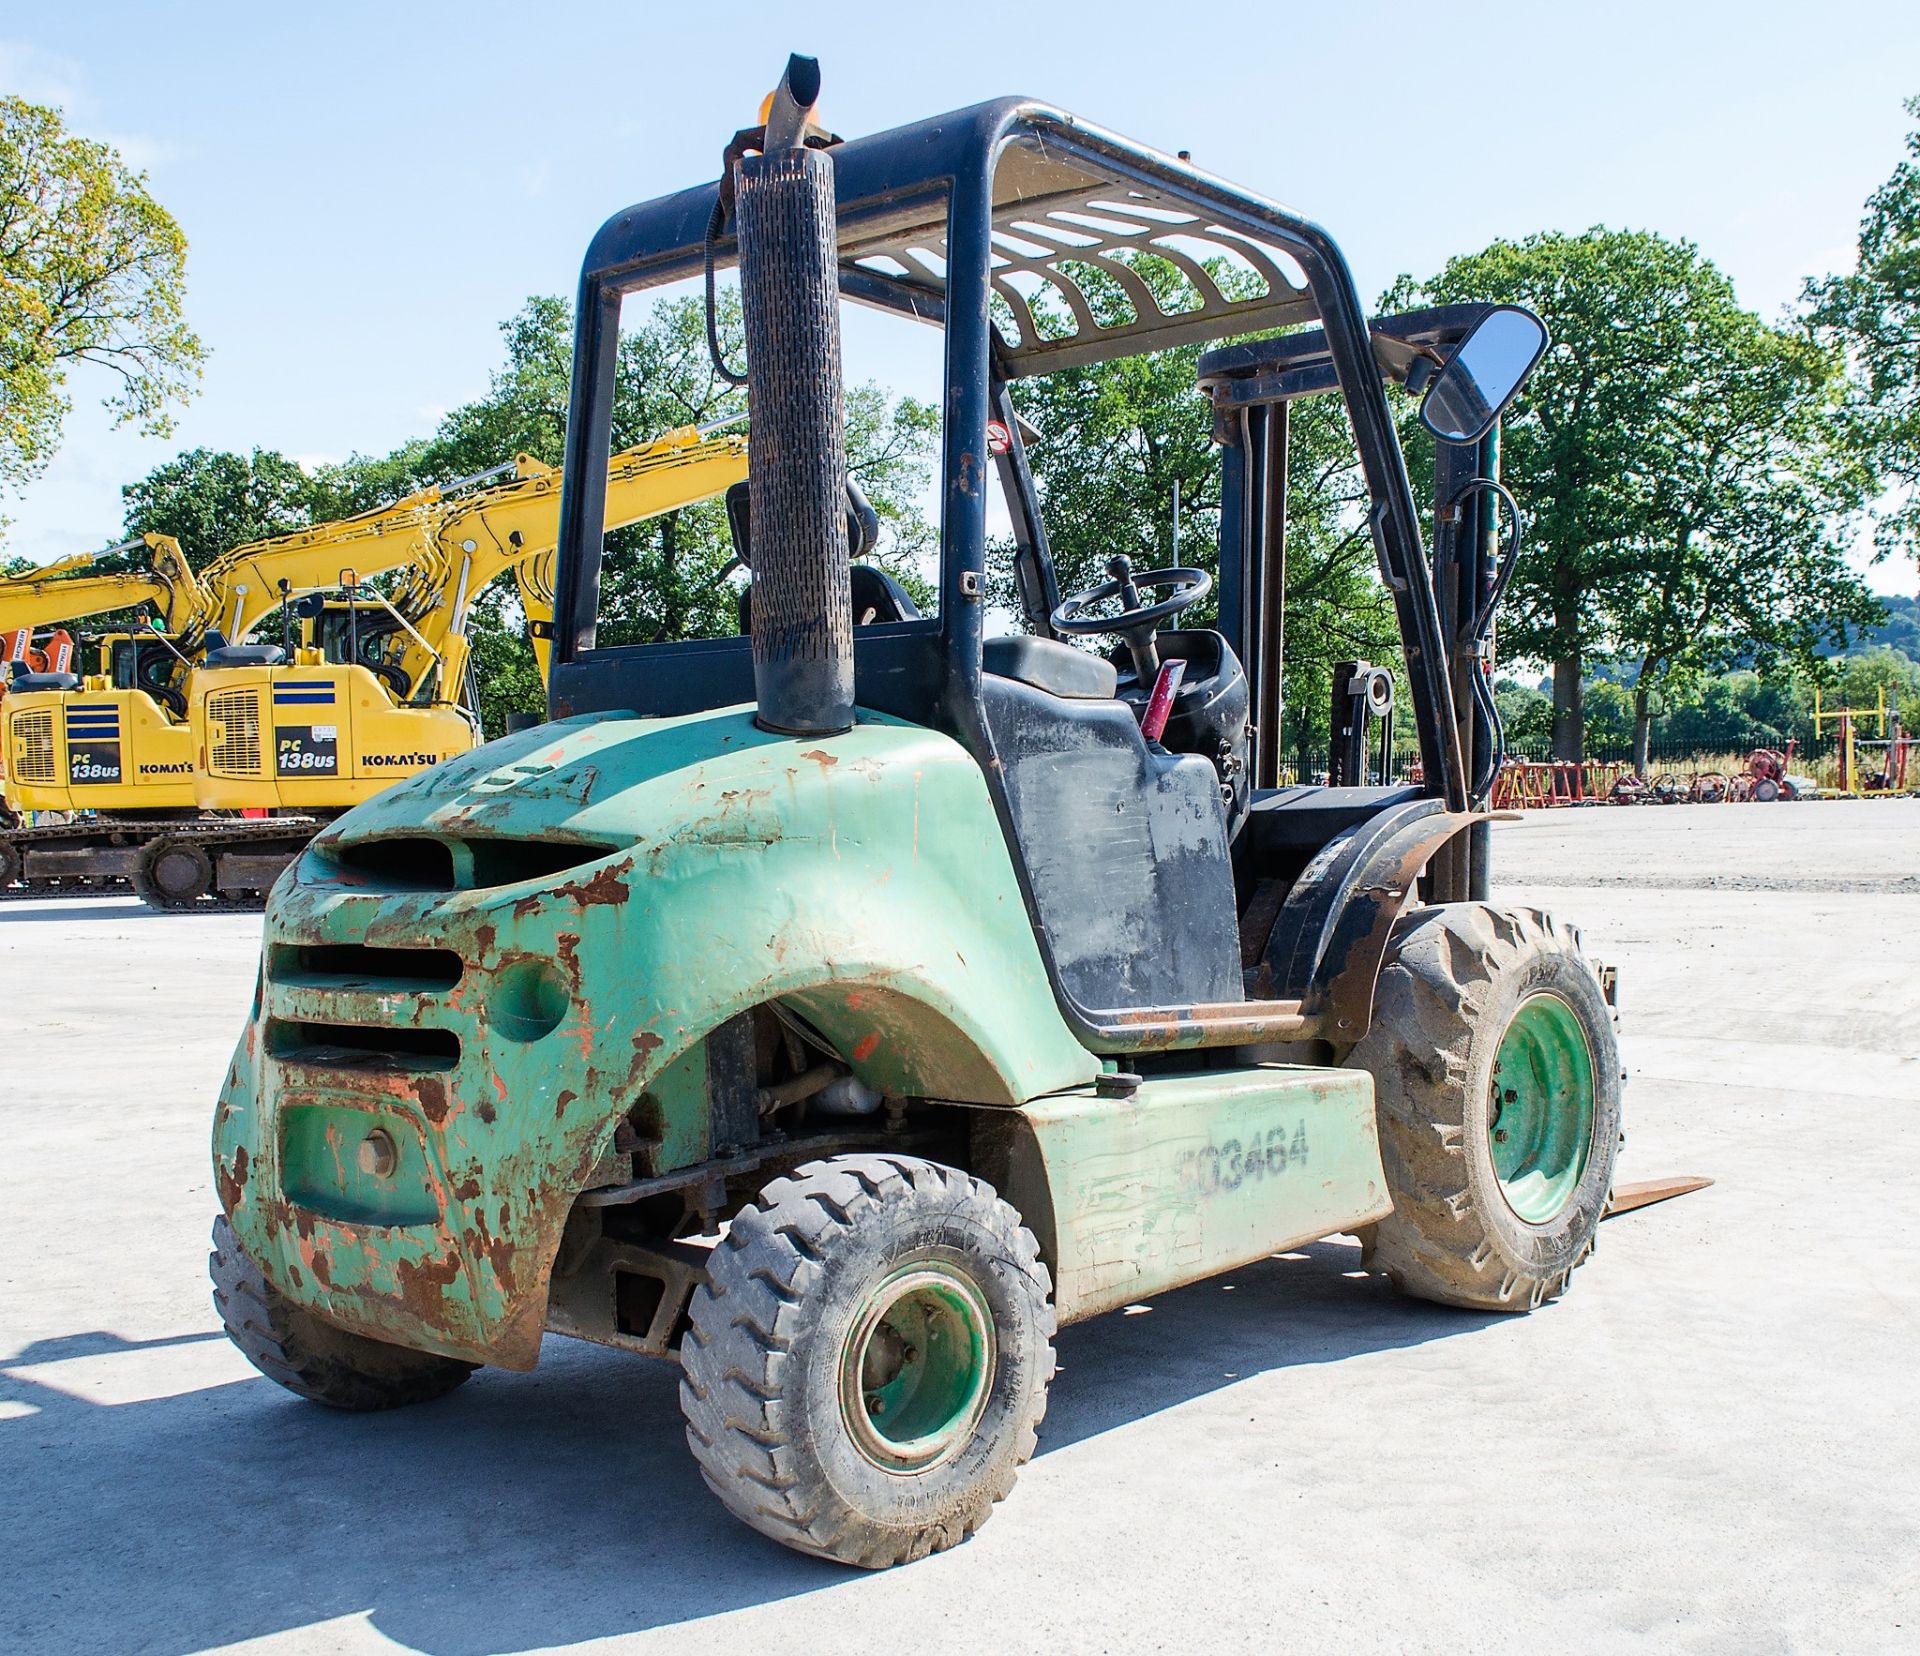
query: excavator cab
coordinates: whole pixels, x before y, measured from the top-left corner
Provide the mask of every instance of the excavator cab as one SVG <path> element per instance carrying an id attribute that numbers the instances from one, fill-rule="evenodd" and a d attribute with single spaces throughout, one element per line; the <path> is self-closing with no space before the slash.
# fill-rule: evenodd
<path id="1" fill-rule="evenodd" d="M 377 616 L 385 633 L 409 631 L 411 626 L 384 595 L 344 573 L 338 588 L 284 592 L 280 612 L 284 641 L 229 644 L 216 636 L 188 680 L 189 717 L 199 758 L 192 783 L 199 809 L 337 814 L 413 773 L 473 747 L 478 739 L 477 723 L 468 708 L 452 698 L 416 705 L 406 699 L 407 684 L 377 652 L 362 652 L 361 623 Z"/>

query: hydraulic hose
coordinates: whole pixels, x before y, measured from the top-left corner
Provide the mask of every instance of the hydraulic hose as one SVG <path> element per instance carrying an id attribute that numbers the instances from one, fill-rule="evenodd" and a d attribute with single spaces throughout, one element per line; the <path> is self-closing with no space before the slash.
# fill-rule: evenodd
<path id="1" fill-rule="evenodd" d="M 1506 756 L 1504 728 L 1487 670 L 1486 654 L 1494 620 L 1515 569 L 1524 541 L 1524 521 L 1513 495 L 1503 484 L 1491 478 L 1479 477 L 1469 480 L 1454 496 L 1450 506 L 1457 511 L 1476 493 L 1491 493 L 1505 506 L 1511 528 L 1509 540 L 1485 600 L 1475 612 L 1468 629 L 1468 642 L 1475 660 L 1471 676 L 1471 693 L 1491 736 L 1483 759 L 1476 764 L 1469 791 L 1470 798 L 1481 799 L 1488 794 Z"/>

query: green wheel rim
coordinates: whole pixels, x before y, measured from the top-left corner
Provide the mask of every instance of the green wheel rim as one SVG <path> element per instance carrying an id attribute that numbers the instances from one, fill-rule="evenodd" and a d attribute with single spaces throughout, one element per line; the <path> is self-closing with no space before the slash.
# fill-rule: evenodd
<path id="1" fill-rule="evenodd" d="M 839 1390 L 842 1415 L 855 1445 L 873 1464 L 894 1472 L 922 1472 L 952 1457 L 969 1441 L 985 1411 L 996 1361 L 993 1319 L 976 1284 L 954 1267 L 938 1261 L 922 1261 L 896 1269 L 866 1294 L 853 1318 L 842 1353 Z"/>
<path id="2" fill-rule="evenodd" d="M 1573 1008 L 1557 994 L 1539 991 L 1522 1001 L 1507 1027 L 1494 1061 L 1488 1127 L 1492 1161 L 1505 1200 L 1519 1218 L 1533 1224 L 1545 1224 L 1566 1208 L 1580 1182 L 1592 1147 L 1595 1107 L 1594 1059 L 1583 1027 Z"/>

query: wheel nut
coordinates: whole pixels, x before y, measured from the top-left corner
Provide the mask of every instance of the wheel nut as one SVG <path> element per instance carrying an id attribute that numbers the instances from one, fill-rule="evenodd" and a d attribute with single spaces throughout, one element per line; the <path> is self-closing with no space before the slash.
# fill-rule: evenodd
<path id="1" fill-rule="evenodd" d="M 1508 1137 L 1507 1131 L 1503 1129 L 1497 1129 L 1493 1135 L 1496 1141 L 1503 1143 L 1507 1141 Z"/>
<path id="2" fill-rule="evenodd" d="M 358 1148 L 358 1166 L 363 1173 L 376 1179 L 386 1179 L 392 1175 L 397 1165 L 397 1149 L 391 1136 L 383 1129 L 377 1128 L 367 1134 Z"/>

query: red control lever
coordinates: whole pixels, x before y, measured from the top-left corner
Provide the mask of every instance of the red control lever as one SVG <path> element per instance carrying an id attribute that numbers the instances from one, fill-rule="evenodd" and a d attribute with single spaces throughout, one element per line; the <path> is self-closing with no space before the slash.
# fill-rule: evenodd
<path id="1" fill-rule="evenodd" d="M 1183 679 L 1186 663 L 1181 659 L 1171 659 L 1161 665 L 1141 724 L 1142 733 L 1148 741 L 1159 742 L 1170 715 L 1178 689 Z"/>

